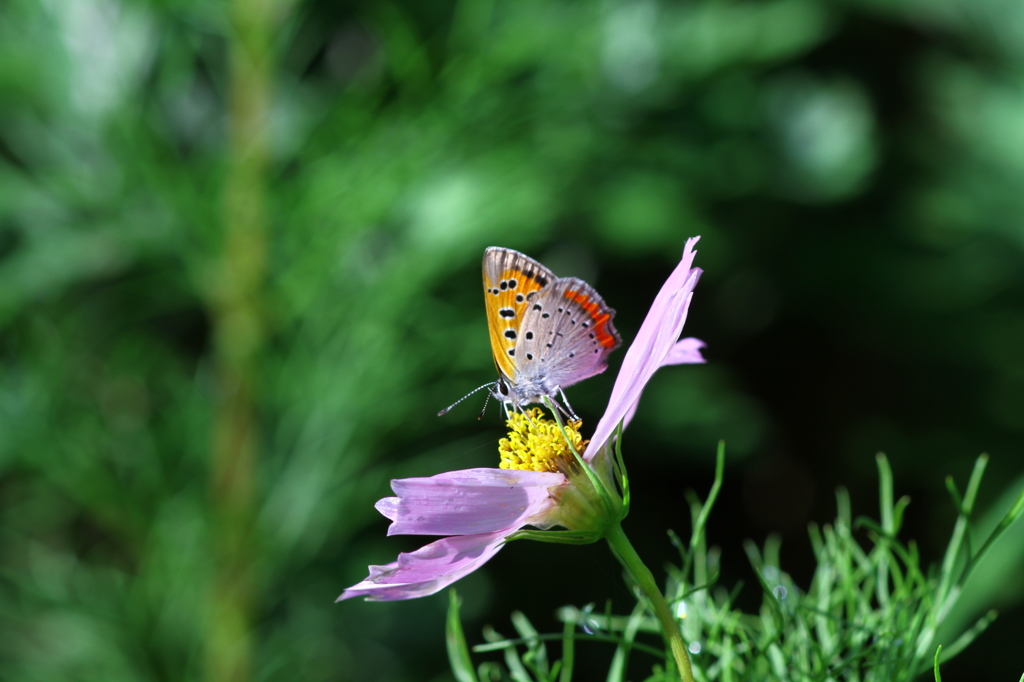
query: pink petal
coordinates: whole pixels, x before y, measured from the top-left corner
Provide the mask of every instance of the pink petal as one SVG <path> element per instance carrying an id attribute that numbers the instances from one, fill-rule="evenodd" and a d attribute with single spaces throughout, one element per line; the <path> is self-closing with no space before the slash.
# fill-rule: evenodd
<path id="1" fill-rule="evenodd" d="M 692 337 L 688 337 L 677 342 L 672 348 L 663 362 L 663 366 L 668 365 L 698 363 L 705 363 L 706 361 L 699 350 L 707 345 L 702 341 Z"/>
<path id="2" fill-rule="evenodd" d="M 675 346 L 684 325 L 693 290 L 702 272 L 699 268 L 691 268 L 694 256 L 693 246 L 700 237 L 687 240 L 681 260 L 659 292 L 634 341 L 628 350 L 613 388 L 609 404 L 595 431 L 587 450 L 587 459 L 593 458 L 613 434 L 619 423 L 632 414 L 643 388 L 657 369 L 664 364 Z"/>
<path id="3" fill-rule="evenodd" d="M 431 535 L 469 535 L 525 526 L 533 520 L 539 521 L 554 504 L 550 497 L 549 488 L 567 483 L 565 477 L 557 473 L 505 470 L 493 468 L 481 468 L 442 473 L 431 477 L 392 480 L 392 487 L 397 496 L 380 500 L 375 507 L 392 522 L 387 535 L 406 534 Z"/>
<path id="4" fill-rule="evenodd" d="M 702 363 L 706 362 L 699 350 L 707 345 L 704 342 L 692 337 L 688 337 L 677 342 L 663 362 L 662 366 L 681 364 Z M 623 428 L 629 425 L 635 413 L 640 401 L 634 401 L 623 417 Z"/>
<path id="5" fill-rule="evenodd" d="M 488 561 L 503 545 L 503 539 L 517 529 L 511 528 L 491 533 L 458 536 L 440 539 L 410 553 L 400 553 L 396 562 L 381 566 L 371 566 L 368 578 L 345 590 L 337 601 L 365 595 L 367 601 L 385 601 L 409 599 L 431 595 L 474 571 Z"/>

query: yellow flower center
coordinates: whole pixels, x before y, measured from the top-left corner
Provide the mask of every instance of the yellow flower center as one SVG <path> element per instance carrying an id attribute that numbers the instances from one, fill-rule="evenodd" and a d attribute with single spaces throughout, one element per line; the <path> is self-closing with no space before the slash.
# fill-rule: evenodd
<path id="1" fill-rule="evenodd" d="M 508 437 L 499 440 L 499 451 L 501 458 L 500 468 L 504 469 L 549 472 L 559 472 L 558 460 L 564 459 L 572 460 L 571 450 L 562 431 L 554 420 L 542 418 L 541 408 L 532 408 L 522 413 L 514 412 L 507 421 L 509 432 Z M 571 441 L 577 452 L 582 452 L 584 443 L 579 432 L 582 421 L 575 421 L 564 424 L 565 433 Z"/>

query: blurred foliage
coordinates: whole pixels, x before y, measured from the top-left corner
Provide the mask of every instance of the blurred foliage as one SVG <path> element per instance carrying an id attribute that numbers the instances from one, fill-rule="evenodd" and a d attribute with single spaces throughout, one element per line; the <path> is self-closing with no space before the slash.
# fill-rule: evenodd
<path id="1" fill-rule="evenodd" d="M 259 0 L 270 5 L 270 92 L 264 112 L 268 159 L 251 200 L 265 206 L 266 269 L 245 309 L 259 318 L 251 337 L 258 437 L 253 522 L 252 679 L 444 680 L 444 597 L 399 604 L 330 604 L 336 594 L 409 545 L 384 537 L 385 522 L 371 507 L 392 478 L 493 464 L 501 426 L 494 413 L 477 423 L 473 405 L 436 419 L 437 410 L 492 377 L 479 286 L 479 257 L 490 243 L 525 250 L 558 273 L 590 280 L 615 308 L 627 343 L 688 235 L 703 234 L 697 264 L 705 269 L 686 331 L 709 342 L 707 367 L 666 369 L 652 382 L 627 441 L 639 551 L 671 556 L 664 528 L 685 523 L 684 487 L 707 488 L 718 438 L 735 453 L 711 533 L 743 580 L 741 540 L 781 531 L 795 581 L 811 578 L 806 523 L 831 517 L 831 490 L 842 481 L 867 506 L 874 492 L 873 454 L 887 451 L 900 489 L 911 489 L 906 532 L 938 557 L 951 519 L 940 476 L 965 475 L 978 452 L 990 452 L 992 479 L 1019 490 L 1024 465 L 1024 4 L 1002 0 L 784 0 L 674 3 L 666 0 L 369 2 Z M 202 678 L 218 552 L 210 462 L 224 382 L 216 358 L 226 321 L 216 313 L 230 258 L 225 190 L 239 161 L 230 137 L 234 56 L 247 54 L 225 3 L 196 0 L 8 0 L 0 6 L 0 631 L 0 677 L 12 680 Z M 517 608 L 531 613 L 604 598 L 618 571 L 586 548 L 515 547 L 461 585 L 464 619 L 478 623 Z M 972 648 L 943 668 L 943 679 L 1017 678 L 1024 663 L 1014 646 L 1024 625 L 1024 530 L 1007 533 L 1003 569 L 985 577 L 966 620 L 994 605 L 1006 610 Z M 616 368 L 568 394 L 583 418 L 598 416 Z M 537 585 L 521 578 L 559 566 Z"/>

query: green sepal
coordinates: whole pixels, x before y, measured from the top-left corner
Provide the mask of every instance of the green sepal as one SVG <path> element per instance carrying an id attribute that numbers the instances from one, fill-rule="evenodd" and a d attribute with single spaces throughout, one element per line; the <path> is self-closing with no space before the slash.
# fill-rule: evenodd
<path id="1" fill-rule="evenodd" d="M 606 523 L 619 523 L 628 513 L 628 480 L 624 478 L 625 468 L 622 462 L 621 447 L 621 422 L 616 431 L 617 442 L 614 459 L 609 458 L 615 480 L 619 487 L 623 488 L 624 495 L 620 496 L 616 490 L 609 488 L 591 465 L 581 455 L 576 449 L 567 434 L 562 420 L 550 399 L 545 397 L 544 402 L 551 412 L 569 447 L 578 466 L 583 473 L 600 502 L 603 509 Z M 573 481 L 570 477 L 570 481 L 580 493 L 585 490 L 583 481 Z"/>
<path id="2" fill-rule="evenodd" d="M 554 531 L 548 530 L 544 531 L 538 530 L 523 529 L 515 532 L 505 538 L 505 542 L 523 539 L 527 539 L 560 544 L 580 545 L 589 544 L 596 542 L 604 537 L 604 531 L 576 530 Z"/>

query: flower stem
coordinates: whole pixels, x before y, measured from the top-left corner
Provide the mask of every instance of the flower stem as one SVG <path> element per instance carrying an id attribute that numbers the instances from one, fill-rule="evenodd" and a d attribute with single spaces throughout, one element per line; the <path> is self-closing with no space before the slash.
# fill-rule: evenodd
<path id="1" fill-rule="evenodd" d="M 623 531 L 620 523 L 614 523 L 608 530 L 605 536 L 613 552 L 642 590 L 650 603 L 659 622 L 676 663 L 680 679 L 684 682 L 695 682 L 686 646 L 673 614 L 659 588 L 651 572 L 642 561 Z"/>

